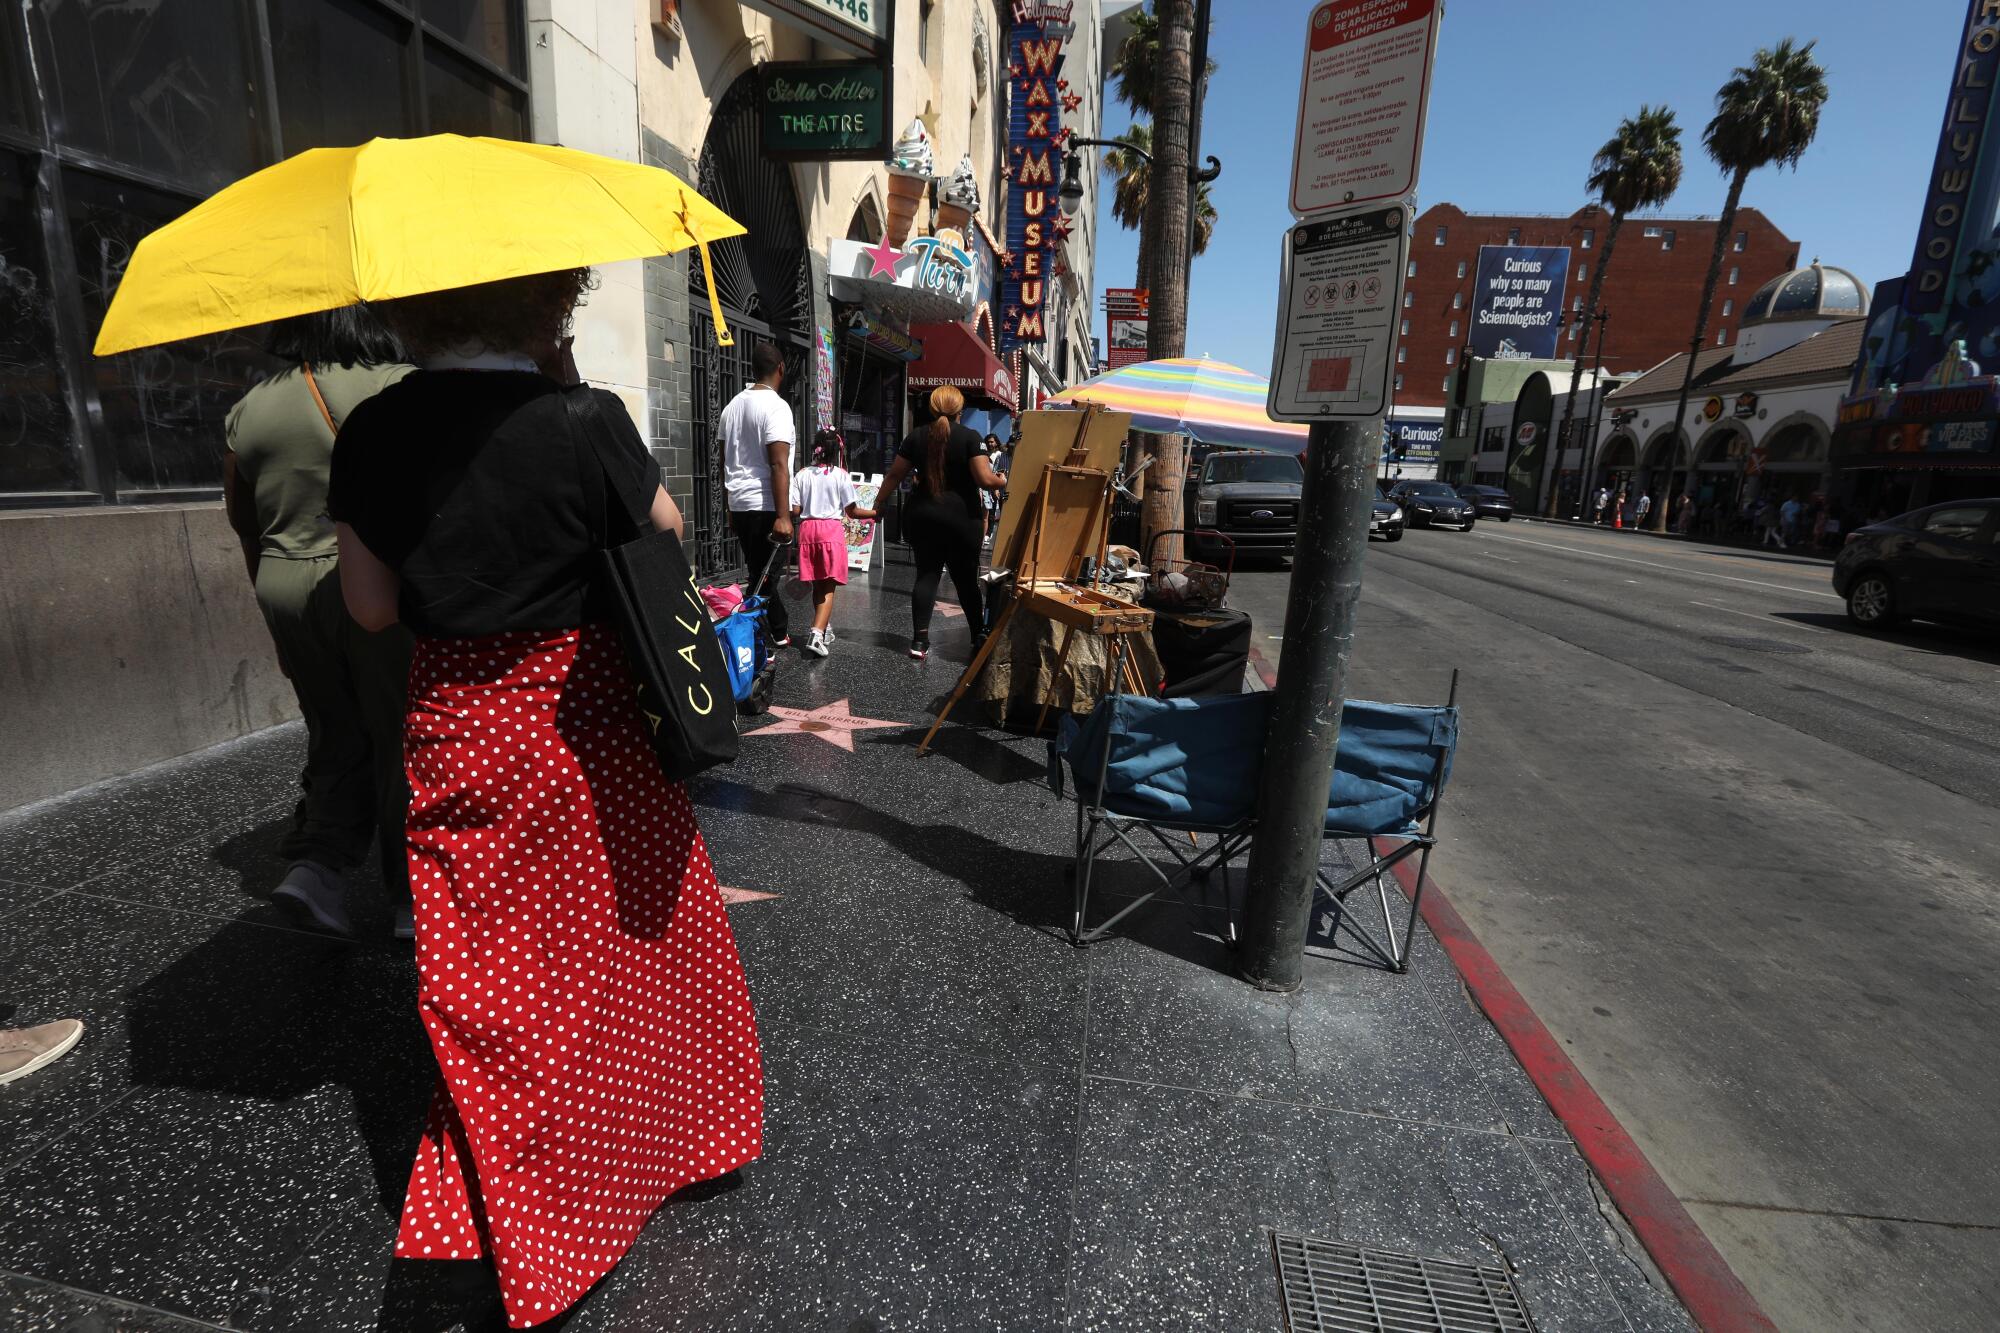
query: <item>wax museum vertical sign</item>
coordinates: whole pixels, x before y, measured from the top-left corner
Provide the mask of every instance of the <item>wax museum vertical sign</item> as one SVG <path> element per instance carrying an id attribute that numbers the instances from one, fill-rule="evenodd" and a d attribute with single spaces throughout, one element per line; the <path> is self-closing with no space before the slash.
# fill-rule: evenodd
<path id="1" fill-rule="evenodd" d="M 1014 21 L 1009 40 L 1009 149 L 1004 170 L 1010 179 L 1000 300 L 999 341 L 1002 354 L 1024 345 L 1041 345 L 1047 338 L 1047 313 L 1062 242 L 1072 227 L 1057 201 L 1063 145 L 1069 134 L 1061 125 L 1063 114 L 1081 106 L 1081 95 L 1071 92 L 1064 77 L 1064 44 L 1073 31 L 1069 0 L 1021 0 L 1013 6 Z"/>

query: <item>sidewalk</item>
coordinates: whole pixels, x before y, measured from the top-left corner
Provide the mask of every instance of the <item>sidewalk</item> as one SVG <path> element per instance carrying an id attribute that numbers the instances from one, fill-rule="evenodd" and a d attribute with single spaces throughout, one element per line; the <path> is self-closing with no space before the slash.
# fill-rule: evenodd
<path id="1" fill-rule="evenodd" d="M 1666 540 L 1739 551 L 1774 550 L 1777 554 L 1832 563 L 1838 550 L 1823 550 L 1802 546 L 1774 548 L 1756 539 L 1642 529 L 1629 525 L 1622 528 L 1574 517 L 1542 516 L 1520 513 L 1515 518 L 1530 523 L 1591 529 L 1607 532 L 1629 533 L 1636 538 Z"/>
<path id="2" fill-rule="evenodd" d="M 1510 1270 L 1540 1331 L 1691 1328 L 1529 1080 L 1427 932 L 1408 976 L 1313 960 L 1300 993 L 1266 996 L 1233 979 L 1228 952 L 1168 908 L 1137 916 L 1132 932 L 1079 953 L 1061 937 L 1071 814 L 1045 787 L 1043 743 L 950 725 L 928 759 L 914 747 L 965 657 L 964 627 L 940 620 L 930 663 L 908 662 L 908 570 L 892 564 L 842 594 L 832 659 L 783 661 L 776 716 L 751 722 L 740 762 L 693 785 L 717 870 L 742 900 L 730 908 L 759 1011 L 769 1087 L 767 1150 L 734 1187 L 668 1203 L 620 1268 L 575 1311 L 567 1329 L 836 1331 L 1280 1330 L 1272 1229 Z M 51 1068 L 0 1090 L 0 1327 L 38 1329 L 424 1330 L 489 1326 L 475 1275 L 389 1260 L 394 1221 L 434 1069 L 416 1017 L 408 946 L 345 944 L 290 929 L 261 896 L 283 871 L 272 855 L 300 758 L 301 731 L 287 726 L 0 819 L 0 1023 L 85 1017 L 85 1043 Z"/>

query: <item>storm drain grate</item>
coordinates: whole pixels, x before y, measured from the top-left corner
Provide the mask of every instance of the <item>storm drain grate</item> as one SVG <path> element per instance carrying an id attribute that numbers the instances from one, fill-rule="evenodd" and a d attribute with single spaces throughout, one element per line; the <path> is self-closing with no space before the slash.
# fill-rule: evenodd
<path id="1" fill-rule="evenodd" d="M 1707 642 L 1748 651 L 1776 654 L 1810 654 L 1813 650 L 1805 646 L 1785 641 L 1749 636 L 1707 636 Z"/>
<path id="2" fill-rule="evenodd" d="M 1534 1325 L 1505 1269 L 1427 1258 L 1280 1232 L 1272 1232 L 1288 1333 L 1533 1333 Z"/>

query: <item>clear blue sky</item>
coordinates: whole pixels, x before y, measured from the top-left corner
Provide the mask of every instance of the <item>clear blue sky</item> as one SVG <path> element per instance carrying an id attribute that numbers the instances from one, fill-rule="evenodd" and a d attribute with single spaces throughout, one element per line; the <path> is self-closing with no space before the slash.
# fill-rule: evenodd
<path id="1" fill-rule="evenodd" d="M 1758 47 L 1786 36 L 1817 40 L 1831 93 L 1818 139 L 1796 171 L 1767 170 L 1751 176 L 1744 197 L 1800 243 L 1802 257 L 1848 266 L 1870 285 L 1906 271 L 1914 244 L 1923 180 L 1935 148 L 1965 9 L 1963 0 L 1816 0 L 1679 0 L 1657 5 L 1614 0 L 1453 0 L 1443 24 L 1419 190 L 1419 206 L 1448 201 L 1474 212 L 1566 213 L 1586 202 L 1583 184 L 1593 152 L 1640 103 L 1667 103 L 1681 118 L 1686 165 L 1682 187 L 1666 211 L 1679 214 L 1719 213 L 1727 184 L 1699 146 L 1718 85 Z M 1215 0 L 1211 52 L 1220 67 L 1209 88 L 1202 149 L 1223 159 L 1225 173 L 1212 189 L 1221 219 L 1209 252 L 1194 262 L 1188 350 L 1269 373 L 1281 236 L 1291 222 L 1286 203 L 1302 44 L 1312 0 Z M 1101 217 L 1096 287 L 1133 285 L 1137 235 L 1118 228 L 1106 209 Z M 1130 123 L 1124 109 L 1106 104 L 1109 134 Z"/>

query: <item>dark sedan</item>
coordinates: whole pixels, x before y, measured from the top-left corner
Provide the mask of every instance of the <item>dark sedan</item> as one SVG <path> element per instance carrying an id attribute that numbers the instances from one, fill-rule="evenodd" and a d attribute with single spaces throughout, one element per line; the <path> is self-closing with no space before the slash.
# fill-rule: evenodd
<path id="1" fill-rule="evenodd" d="M 1472 528 L 1476 516 L 1473 504 L 1460 498 L 1451 486 L 1440 480 L 1399 481 L 1389 489 L 1387 498 L 1401 506 L 1410 526 Z"/>
<path id="2" fill-rule="evenodd" d="M 1458 488 L 1457 496 L 1471 503 L 1478 517 L 1510 521 L 1514 513 L 1514 504 L 1511 494 L 1503 488 L 1481 485 L 1469 485 Z"/>
<path id="3" fill-rule="evenodd" d="M 1373 501 L 1369 530 L 1370 538 L 1378 535 L 1391 542 L 1401 540 L 1405 529 L 1404 511 L 1395 503 L 1385 499 L 1378 498 Z"/>
<path id="4" fill-rule="evenodd" d="M 1948 502 L 1861 527 L 1849 535 L 1837 558 L 1833 574 L 1834 589 L 1845 599 L 1851 621 L 1866 628 L 1883 628 L 1910 617 L 2000 626 L 2000 498 Z"/>

